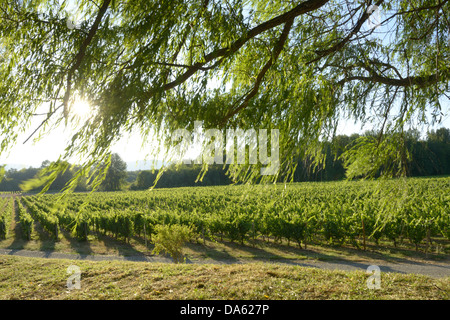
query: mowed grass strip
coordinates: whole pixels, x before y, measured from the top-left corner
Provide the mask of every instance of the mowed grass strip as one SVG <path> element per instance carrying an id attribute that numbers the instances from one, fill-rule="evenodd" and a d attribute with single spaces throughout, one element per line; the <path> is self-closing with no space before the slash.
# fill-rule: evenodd
<path id="1" fill-rule="evenodd" d="M 190 299 L 255 299 L 259 300 L 270 299 L 389 299 L 449 299 L 450 277 L 435 279 L 424 276 L 387 273 L 381 273 L 381 289 L 368 289 L 367 284 L 368 275 L 365 270 L 349 272 L 320 270 L 312 268 L 264 263 L 232 264 L 214 265 L 148 263 L 136 262 L 114 262 L 106 261 L 98 262 L 0 256 L 0 299 L 23 299 L 27 300 L 38 299 L 73 299 L 77 300 L 88 299 L 175 299 L 179 300 Z M 80 289 L 68 290 L 67 281 L 70 276 L 67 272 L 67 268 L 72 265 L 78 266 L 81 273 Z"/>

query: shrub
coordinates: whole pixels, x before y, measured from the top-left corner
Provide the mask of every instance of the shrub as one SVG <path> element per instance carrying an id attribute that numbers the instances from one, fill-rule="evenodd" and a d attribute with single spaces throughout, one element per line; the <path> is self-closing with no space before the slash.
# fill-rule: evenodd
<path id="1" fill-rule="evenodd" d="M 183 253 L 182 249 L 185 242 L 190 240 L 194 235 L 192 228 L 185 225 L 156 225 L 154 229 L 155 233 L 152 237 L 152 241 L 155 246 L 152 253 L 159 254 L 160 252 L 164 252 L 168 254 L 173 258 L 175 263 L 179 263 L 183 262 Z"/>

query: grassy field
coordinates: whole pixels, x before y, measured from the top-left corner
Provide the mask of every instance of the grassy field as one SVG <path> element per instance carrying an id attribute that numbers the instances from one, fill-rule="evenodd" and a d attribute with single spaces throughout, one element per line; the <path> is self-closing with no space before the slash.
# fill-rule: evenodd
<path id="1" fill-rule="evenodd" d="M 368 275 L 362 271 L 345 272 L 339 271 L 329 271 L 310 268 L 262 263 L 219 265 L 168 264 L 131 262 L 96 262 L 13 257 L 2 256 L 0 260 L 0 299 L 116 299 L 193 299 L 249 299 L 254 300 L 333 299 L 448 299 L 450 290 L 450 278 L 434 279 L 425 276 L 388 273 L 381 275 L 381 289 L 368 289 L 367 284 Z M 67 268 L 74 264 L 80 268 L 80 289 L 69 290 L 67 286 Z"/>
<path id="2" fill-rule="evenodd" d="M 147 226 L 147 232 L 160 223 L 192 225 L 196 230 L 196 237 L 184 245 L 184 255 L 189 264 L 178 265 L 163 263 L 121 262 L 96 262 L 0 256 L 0 299 L 362 299 L 448 299 L 450 278 L 430 278 L 425 276 L 383 273 L 381 290 L 367 289 L 365 270 L 348 272 L 320 270 L 291 265 L 305 261 L 340 261 L 373 264 L 380 262 L 440 263 L 448 265 L 450 248 L 447 219 L 449 179 L 413 179 L 399 187 L 390 181 L 380 187 L 372 182 L 362 183 L 330 183 L 296 184 L 286 193 L 283 186 L 273 190 L 275 196 L 269 204 L 267 188 L 243 194 L 241 188 L 188 188 L 157 190 L 153 193 L 137 192 L 82 194 L 72 195 L 63 207 L 54 204 L 55 194 L 42 197 L 22 197 L 18 194 L 10 195 L 3 199 L 3 217 L 9 230 L 0 242 L 0 248 L 88 255 L 112 255 L 126 257 L 144 257 L 152 253 L 151 231 L 144 237 L 141 227 Z M 73 264 L 81 269 L 82 286 L 80 290 L 67 290 L 67 267 Z M 384 220 L 391 221 L 386 226 L 394 226 L 397 220 L 401 226 L 392 239 L 392 228 L 383 227 L 377 238 L 377 229 L 369 230 L 369 226 Z M 25 235 L 20 217 L 26 212 L 33 212 L 30 233 Z M 308 230 L 299 241 L 294 241 L 292 225 Z M 81 233 L 70 227 L 71 220 L 85 223 Z M 120 221 L 132 224 L 121 231 L 115 231 Z M 391 192 L 403 195 L 390 201 Z M 298 215 L 309 222 L 307 226 L 297 219 Z M 51 221 L 60 221 L 55 229 Z M 16 201 L 7 202 L 13 195 Z"/>

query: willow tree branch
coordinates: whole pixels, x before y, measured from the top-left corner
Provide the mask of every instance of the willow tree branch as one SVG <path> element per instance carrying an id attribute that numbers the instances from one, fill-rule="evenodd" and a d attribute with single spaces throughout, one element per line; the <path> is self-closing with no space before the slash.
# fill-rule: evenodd
<path id="1" fill-rule="evenodd" d="M 99 10 L 95 20 L 87 35 L 86 39 L 83 42 L 77 54 L 74 59 L 75 61 L 70 69 L 69 69 L 67 77 L 67 86 L 63 101 L 64 109 L 64 116 L 67 117 L 68 113 L 68 102 L 71 94 L 72 80 L 73 76 L 75 72 L 81 65 L 86 53 L 88 46 L 89 46 L 98 30 L 100 24 L 112 0 L 105 0 Z"/>
<path id="2" fill-rule="evenodd" d="M 371 14 L 371 13 L 368 12 L 368 9 L 366 9 L 349 34 L 343 39 L 330 48 L 323 50 L 318 50 L 314 52 L 318 55 L 318 57 L 308 62 L 308 64 L 314 63 L 322 58 L 340 50 L 351 40 L 351 38 L 359 32 L 362 26 L 369 18 Z M 385 0 L 379 0 L 374 4 L 377 6 L 381 5 L 384 1 Z"/>
<path id="3" fill-rule="evenodd" d="M 411 76 L 399 79 L 387 77 L 382 76 L 374 73 L 370 76 L 350 76 L 343 79 L 337 82 L 338 85 L 342 85 L 348 82 L 354 81 L 373 82 L 387 85 L 397 87 L 406 87 L 417 86 L 422 88 L 430 85 L 440 81 L 441 77 L 439 75 L 435 74 L 424 76 Z"/>
<path id="4" fill-rule="evenodd" d="M 301 3 L 291 10 L 274 18 L 262 23 L 251 29 L 244 35 L 235 41 L 228 47 L 215 50 L 204 56 L 203 60 L 195 63 L 182 74 L 172 81 L 160 87 L 150 89 L 146 94 L 146 98 L 149 99 L 158 92 L 163 91 L 163 92 L 174 88 L 185 82 L 199 70 L 219 58 L 229 57 L 236 52 L 250 40 L 262 33 L 278 26 L 283 25 L 301 15 L 318 9 L 330 1 L 328 0 L 308 0 Z"/>
<path id="5" fill-rule="evenodd" d="M 51 112 L 47 114 L 47 116 L 41 123 L 28 137 L 23 143 L 23 144 L 27 143 L 32 136 L 46 123 L 50 120 L 50 119 L 56 112 L 58 110 L 65 105 L 62 104 L 56 108 Z"/>
<path id="6" fill-rule="evenodd" d="M 249 93 L 244 96 L 245 97 L 243 101 L 237 108 L 233 108 L 222 120 L 222 124 L 246 107 L 251 99 L 257 94 L 262 81 L 265 75 L 269 69 L 277 59 L 283 49 L 284 45 L 288 38 L 289 33 L 293 25 L 294 19 L 292 19 L 285 24 L 282 32 L 278 40 L 273 49 L 272 56 L 263 67 L 259 73 L 257 77 L 254 85 L 252 89 Z M 243 99 L 239 99 L 240 102 Z"/>

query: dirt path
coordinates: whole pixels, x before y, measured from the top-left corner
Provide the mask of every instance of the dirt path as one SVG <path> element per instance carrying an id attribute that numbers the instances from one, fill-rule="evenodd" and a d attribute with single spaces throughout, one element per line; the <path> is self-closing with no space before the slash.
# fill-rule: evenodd
<path id="1" fill-rule="evenodd" d="M 390 272 L 407 274 L 411 273 L 425 275 L 435 278 L 450 277 L 450 264 L 439 262 L 416 262 L 412 261 L 395 263 L 378 260 L 360 262 L 354 261 L 343 261 L 339 260 L 331 261 L 299 260 L 277 260 L 276 262 L 268 260 L 264 262 L 286 264 L 332 270 L 340 270 L 347 271 L 360 270 L 365 271 L 371 265 L 377 265 L 380 269 L 381 273 L 386 272 Z M 106 261 L 127 261 L 172 263 L 172 259 L 161 256 L 144 255 L 136 256 L 118 256 L 73 254 L 53 252 L 22 250 L 4 249 L 0 249 L 0 260 L 2 255 L 9 255 L 36 258 L 68 259 L 73 260 Z M 243 259 L 237 261 L 233 261 L 206 259 L 200 260 L 188 260 L 187 263 L 202 264 L 219 264 L 255 262 L 255 260 Z"/>

